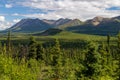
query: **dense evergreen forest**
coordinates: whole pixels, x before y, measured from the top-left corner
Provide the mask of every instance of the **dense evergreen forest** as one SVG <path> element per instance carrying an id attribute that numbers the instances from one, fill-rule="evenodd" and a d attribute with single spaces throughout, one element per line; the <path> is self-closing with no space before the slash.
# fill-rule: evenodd
<path id="1" fill-rule="evenodd" d="M 120 36 L 117 36 L 117 40 L 115 45 L 111 45 L 111 37 L 108 35 L 106 38 L 106 42 L 101 42 L 82 40 L 73 41 L 68 43 L 66 42 L 61 42 L 61 40 L 57 39 L 50 41 L 51 42 L 40 43 L 35 39 L 37 38 L 31 37 L 29 39 L 28 44 L 21 44 L 13 45 L 12 41 L 11 40 L 10 31 L 6 40 L 7 41 L 2 42 L 1 40 L 0 49 L 0 80 L 120 80 Z"/>

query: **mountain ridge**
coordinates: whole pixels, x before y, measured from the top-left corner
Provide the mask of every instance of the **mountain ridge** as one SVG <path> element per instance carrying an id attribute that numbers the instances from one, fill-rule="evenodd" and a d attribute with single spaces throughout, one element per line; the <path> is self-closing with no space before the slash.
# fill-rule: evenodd
<path id="1" fill-rule="evenodd" d="M 56 28 L 65 30 L 79 33 L 94 34 L 98 34 L 98 32 L 104 35 L 105 33 L 105 35 L 110 33 L 111 34 L 115 34 L 113 35 L 117 34 L 117 33 L 120 29 L 120 16 L 110 18 L 100 17 L 102 16 L 98 16 L 94 17 L 93 19 L 91 19 L 84 21 L 84 22 L 78 19 L 71 19 L 65 18 L 61 18 L 57 20 L 53 20 L 41 19 L 41 20 L 37 18 L 35 19 L 23 19 L 19 22 L 14 25 L 8 29 L 4 30 L 6 31 L 10 30 L 9 29 L 14 32 L 31 32 L 44 31 L 50 28 Z"/>

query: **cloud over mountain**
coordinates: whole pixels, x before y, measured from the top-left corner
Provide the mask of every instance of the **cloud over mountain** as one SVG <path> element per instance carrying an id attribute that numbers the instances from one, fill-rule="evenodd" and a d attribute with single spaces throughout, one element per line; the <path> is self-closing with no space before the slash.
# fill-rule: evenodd
<path id="1" fill-rule="evenodd" d="M 0 30 L 3 30 L 12 26 L 13 24 L 7 21 L 6 21 L 4 16 L 0 16 Z"/>
<path id="2" fill-rule="evenodd" d="M 99 15 L 100 16 L 107 16 L 105 17 L 117 16 L 120 12 L 119 10 L 115 11 L 117 10 L 109 10 L 109 8 L 116 7 L 120 7 L 120 0 L 83 0 L 85 1 L 81 0 L 27 0 L 24 2 L 20 2 L 19 4 L 25 7 L 28 7 L 34 9 L 38 9 L 42 11 L 43 12 L 47 12 L 44 14 L 45 13 L 39 14 L 41 13 L 31 14 L 27 14 L 24 16 L 29 17 L 27 16 L 36 17 L 43 18 L 43 17 L 51 19 L 53 18 L 57 18 L 57 19 L 61 17 L 68 18 L 79 18 L 84 20 L 85 19 L 94 17 Z M 53 15 L 55 16 L 50 16 Z"/>
<path id="3" fill-rule="evenodd" d="M 73 19 L 77 18 L 84 21 L 85 20 L 92 18 L 96 16 L 111 17 L 118 16 L 120 13 L 120 0 L 1 0 L 0 5 L 0 10 L 1 10 L 0 14 L 8 14 L 4 16 L 8 19 L 5 20 L 14 21 L 16 19 L 28 18 L 32 18 L 47 19 L 56 19 L 56 20 L 60 18 L 68 18 Z"/>

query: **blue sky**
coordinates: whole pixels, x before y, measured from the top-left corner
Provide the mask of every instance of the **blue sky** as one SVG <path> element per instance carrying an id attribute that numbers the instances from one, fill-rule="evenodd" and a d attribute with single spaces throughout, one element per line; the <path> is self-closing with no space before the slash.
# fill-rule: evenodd
<path id="1" fill-rule="evenodd" d="M 111 17 L 115 16 L 119 16 L 120 14 L 120 0 L 0 0 L 0 30 L 2 30 L 11 27 L 11 26 L 19 21 L 24 18 L 32 18 L 47 19 L 51 19 L 68 18 L 73 19 L 77 18 L 84 21 L 84 20 L 92 18 L 96 16 Z"/>

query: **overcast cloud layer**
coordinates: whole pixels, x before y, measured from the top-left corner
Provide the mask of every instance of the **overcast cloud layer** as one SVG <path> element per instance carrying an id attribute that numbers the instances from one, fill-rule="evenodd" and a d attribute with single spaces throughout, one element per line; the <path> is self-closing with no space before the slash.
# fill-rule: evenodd
<path id="1" fill-rule="evenodd" d="M 111 17 L 120 15 L 120 0 L 8 0 L 4 5 L 7 9 L 11 10 L 11 8 L 18 8 L 18 6 L 22 8 L 29 8 L 30 12 L 31 10 L 32 12 L 31 14 L 28 10 L 28 13 L 19 13 L 16 9 L 16 12 L 12 13 L 8 13 L 8 15 L 10 15 L 14 17 L 15 16 L 21 18 L 19 17 L 28 18 L 34 18 L 47 19 L 51 19 L 66 18 L 70 18 L 72 19 L 77 18 L 81 20 L 84 20 L 92 18 L 96 16 Z M 5 23 L 5 17 L 7 16 L 1 15 L 0 18 L 0 22 L 3 23 Z M 21 19 L 16 18 L 16 19 L 10 21 L 14 23 L 19 21 Z M 6 26 L 3 24 L 4 28 Z"/>

